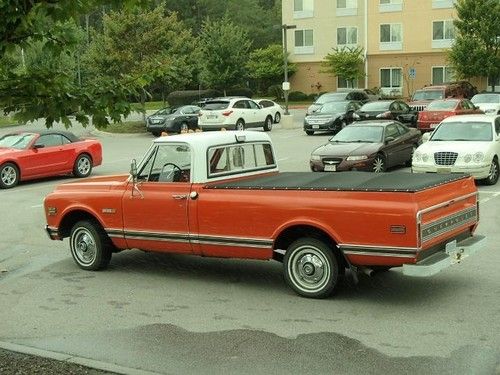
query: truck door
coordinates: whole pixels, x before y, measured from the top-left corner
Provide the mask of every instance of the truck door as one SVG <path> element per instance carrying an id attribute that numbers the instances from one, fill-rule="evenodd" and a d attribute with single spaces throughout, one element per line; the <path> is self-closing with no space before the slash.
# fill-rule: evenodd
<path id="1" fill-rule="evenodd" d="M 136 248 L 163 252 L 192 253 L 191 246 L 188 213 L 188 199 L 191 189 L 191 151 L 186 144 L 178 143 L 163 144 L 159 143 L 152 147 L 144 161 L 139 167 L 137 183 L 129 182 L 128 188 L 123 197 L 123 232 L 129 248 Z"/>

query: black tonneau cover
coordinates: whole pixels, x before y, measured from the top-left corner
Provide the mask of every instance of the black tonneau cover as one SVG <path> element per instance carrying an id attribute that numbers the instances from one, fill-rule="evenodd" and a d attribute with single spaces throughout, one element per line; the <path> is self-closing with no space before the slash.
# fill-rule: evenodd
<path id="1" fill-rule="evenodd" d="M 469 177 L 467 174 L 420 174 L 397 172 L 379 174 L 367 172 L 284 172 L 273 175 L 261 176 L 236 181 L 211 184 L 206 188 L 223 189 L 279 190 L 310 190 L 333 191 L 370 191 L 393 192 L 416 192 Z"/>

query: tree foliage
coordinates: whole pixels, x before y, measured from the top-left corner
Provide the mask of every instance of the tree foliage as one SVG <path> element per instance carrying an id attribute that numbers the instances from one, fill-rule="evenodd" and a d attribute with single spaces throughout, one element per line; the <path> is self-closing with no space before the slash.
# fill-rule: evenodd
<path id="1" fill-rule="evenodd" d="M 364 77 L 364 74 L 362 65 L 364 60 L 362 47 L 352 48 L 346 47 L 344 48 L 333 48 L 334 52 L 327 55 L 322 63 L 323 68 L 322 72 L 326 73 L 330 73 L 336 76 L 343 78 L 352 83 L 355 80 Z"/>
<path id="2" fill-rule="evenodd" d="M 457 13 L 457 18 L 454 22 L 456 30 L 456 39 L 449 53 L 449 59 L 458 77 L 465 78 L 476 77 L 480 76 L 494 78 L 500 77 L 500 2 L 497 0 L 458 0 L 455 5 Z"/>
<path id="3" fill-rule="evenodd" d="M 243 84 L 247 76 L 246 65 L 250 47 L 250 42 L 245 31 L 225 17 L 218 21 L 204 21 L 200 38 L 200 46 L 202 57 L 203 65 L 200 76 L 201 81 L 209 88 L 225 90 L 234 86 Z"/>

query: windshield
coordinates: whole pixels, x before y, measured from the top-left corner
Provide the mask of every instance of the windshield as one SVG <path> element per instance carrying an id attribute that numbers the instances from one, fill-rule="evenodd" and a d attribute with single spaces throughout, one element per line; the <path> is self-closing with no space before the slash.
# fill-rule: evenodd
<path id="1" fill-rule="evenodd" d="M 444 98 L 443 91 L 439 90 L 417 90 L 414 94 L 412 98 L 413 101 L 426 100 L 431 100 L 442 99 Z"/>
<path id="2" fill-rule="evenodd" d="M 437 100 L 439 101 L 434 101 L 430 103 L 427 107 L 427 110 L 450 110 L 455 109 L 458 103 L 458 100 Z"/>
<path id="3" fill-rule="evenodd" d="M 488 122 L 475 122 L 471 121 L 465 122 L 453 121 L 455 122 L 443 122 L 433 133 L 430 140 L 435 141 L 491 141 L 493 138 L 492 125 Z"/>
<path id="4" fill-rule="evenodd" d="M 328 102 L 323 105 L 317 112 L 324 113 L 330 113 L 345 112 L 346 107 L 346 103 L 342 102 Z"/>
<path id="5" fill-rule="evenodd" d="M 8 134 L 1 138 L 0 139 L 0 147 L 6 147 L 18 149 L 23 149 L 27 147 L 30 142 L 34 139 L 35 135 L 36 134 Z"/>
<path id="6" fill-rule="evenodd" d="M 335 93 L 333 94 L 324 94 L 319 97 L 315 102 L 315 104 L 323 104 L 330 101 L 338 101 L 345 100 L 346 94 L 347 93 Z"/>
<path id="7" fill-rule="evenodd" d="M 471 99 L 472 103 L 476 104 L 477 103 L 493 103 L 497 104 L 500 103 L 500 94 L 477 94 Z"/>
<path id="8" fill-rule="evenodd" d="M 393 102 L 375 101 L 374 102 L 370 102 L 363 105 L 360 109 L 360 111 L 384 111 L 388 110 L 390 105 Z"/>
<path id="9" fill-rule="evenodd" d="M 154 115 L 167 115 L 173 112 L 174 110 L 171 108 L 166 108 L 162 109 L 154 113 Z"/>
<path id="10" fill-rule="evenodd" d="M 357 125 L 355 126 L 348 126 L 343 129 L 333 137 L 330 140 L 331 143 L 346 142 L 366 142 L 370 143 L 381 142 L 383 133 L 383 126 L 361 126 Z"/>

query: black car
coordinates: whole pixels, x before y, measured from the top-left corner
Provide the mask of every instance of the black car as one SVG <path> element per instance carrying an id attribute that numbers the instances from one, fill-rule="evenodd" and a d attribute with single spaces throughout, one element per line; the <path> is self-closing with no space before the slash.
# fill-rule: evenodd
<path id="1" fill-rule="evenodd" d="M 368 95 L 363 89 L 348 89 L 346 90 L 340 90 L 336 92 L 331 92 L 325 93 L 319 96 L 308 108 L 306 114 L 309 115 L 321 107 L 324 103 L 334 101 L 358 101 L 364 103 L 371 101 Z"/>
<path id="2" fill-rule="evenodd" d="M 158 136 L 163 132 L 171 132 L 180 133 L 183 131 L 198 129 L 198 114 L 200 110 L 200 107 L 192 105 L 187 105 L 176 108 L 165 108 L 156 112 L 147 118 L 146 123 L 147 131 L 151 132 L 153 135 Z"/>
<path id="3" fill-rule="evenodd" d="M 305 117 L 303 126 L 304 130 L 307 135 L 313 135 L 315 131 L 331 131 L 336 133 L 342 129 L 347 125 L 354 121 L 353 114 L 361 107 L 361 103 L 356 101 L 336 101 L 332 102 L 327 102 L 311 114 Z"/>
<path id="4" fill-rule="evenodd" d="M 413 127 L 416 127 L 418 112 L 411 109 L 408 104 L 401 100 L 382 100 L 380 101 L 375 101 L 364 104 L 354 115 L 354 120 L 374 120 L 378 119 L 387 120 L 395 120 Z"/>

